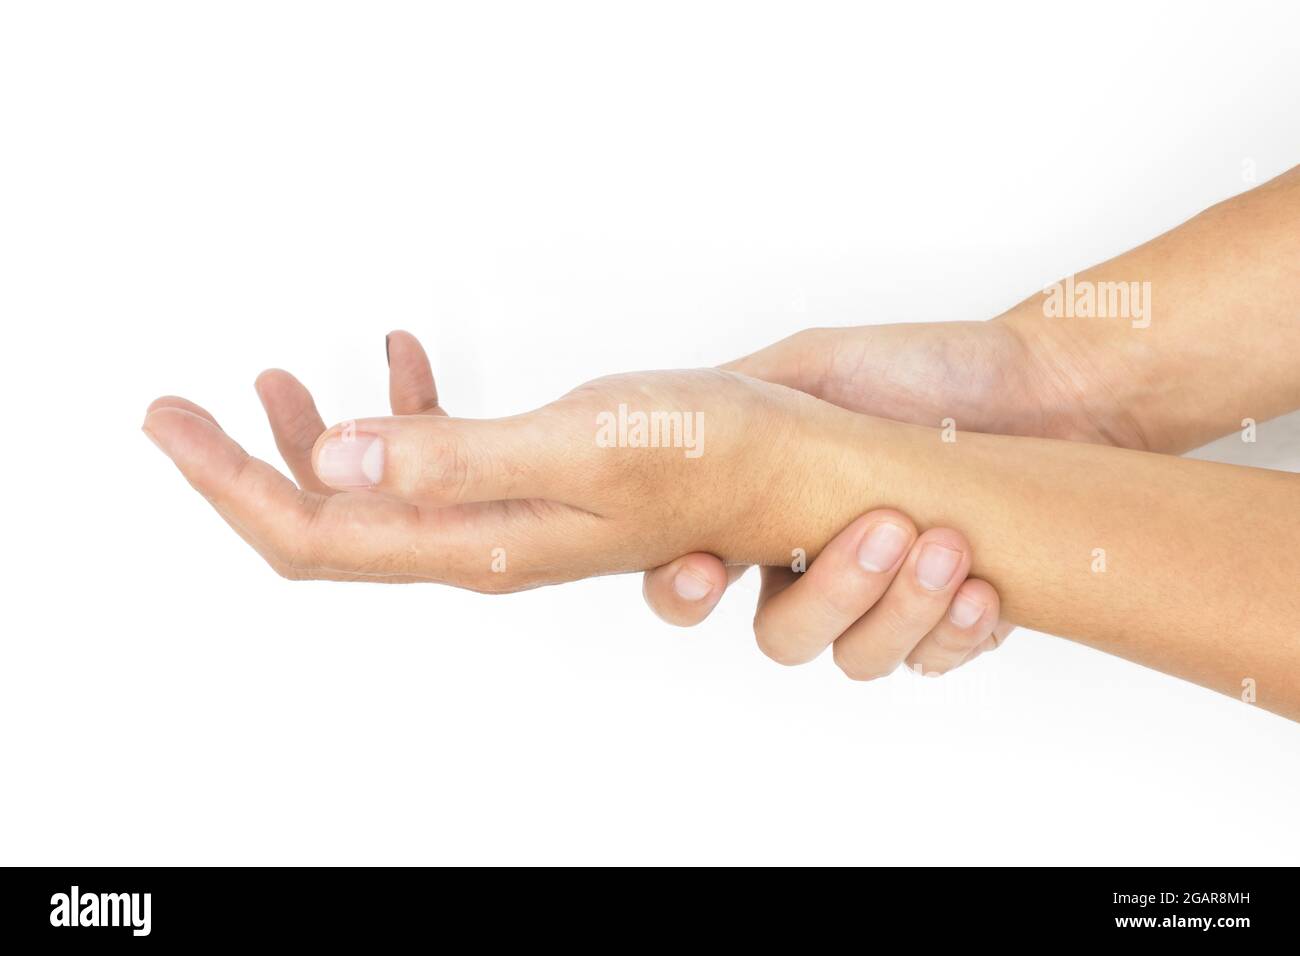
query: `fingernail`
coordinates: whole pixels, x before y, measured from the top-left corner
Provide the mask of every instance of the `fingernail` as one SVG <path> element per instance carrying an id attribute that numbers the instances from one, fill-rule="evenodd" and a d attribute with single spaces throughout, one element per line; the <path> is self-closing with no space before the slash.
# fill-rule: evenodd
<path id="1" fill-rule="evenodd" d="M 958 594 L 954 599 L 949 609 L 949 618 L 954 625 L 963 629 L 973 626 L 983 615 L 986 609 L 984 605 L 962 594 Z"/>
<path id="2" fill-rule="evenodd" d="M 878 573 L 886 571 L 893 567 L 901 557 L 909 541 L 909 535 L 902 527 L 888 523 L 881 523 L 872 528 L 859 547 L 858 558 L 860 566 L 869 572 Z"/>
<path id="3" fill-rule="evenodd" d="M 315 470 L 322 481 L 335 488 L 363 488 L 375 486 L 382 480 L 384 461 L 384 442 L 378 435 L 355 434 L 346 436 L 337 436 L 327 440 L 318 453 Z"/>
<path id="4" fill-rule="evenodd" d="M 712 591 L 712 584 L 697 574 L 687 569 L 683 568 L 675 575 L 673 583 L 674 590 L 679 597 L 687 601 L 699 601 Z"/>
<path id="5" fill-rule="evenodd" d="M 935 544 L 927 544 L 922 550 L 916 565 L 916 577 L 923 587 L 932 590 L 940 590 L 949 584 L 962 558 L 961 552 Z"/>
<path id="6" fill-rule="evenodd" d="M 386 362 L 391 368 L 390 340 L 391 335 L 385 335 L 385 342 Z"/>

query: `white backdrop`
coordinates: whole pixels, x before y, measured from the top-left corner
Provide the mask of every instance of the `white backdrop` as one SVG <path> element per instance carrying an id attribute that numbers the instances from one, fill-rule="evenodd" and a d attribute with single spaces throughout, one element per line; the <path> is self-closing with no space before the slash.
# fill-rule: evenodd
<path id="1" fill-rule="evenodd" d="M 1057 639 L 1021 631 L 1002 650 L 943 680 L 846 681 L 828 658 L 792 671 L 765 660 L 752 645 L 753 572 L 700 629 L 670 629 L 643 608 L 635 576 L 495 598 L 431 587 L 283 582 L 241 543 L 137 429 L 149 400 L 172 391 L 201 402 L 252 452 L 279 462 L 251 383 L 263 367 L 289 367 L 314 390 L 326 421 L 387 412 L 383 333 L 404 326 L 425 339 L 447 408 L 469 417 L 519 412 L 608 371 L 716 364 L 807 326 L 988 317 L 1052 280 L 1131 247 L 1213 203 L 1300 162 L 1300 9 L 1290 3 L 897 4 L 614 4 L 44 3 L 0 5 L 0 307 L 5 363 L 5 621 L 0 656 L 0 862 L 33 864 L 469 862 L 1296 863 L 1300 727 L 1246 705 Z M 1288 420 L 1263 426 L 1250 463 L 1300 468 L 1300 427 Z"/>

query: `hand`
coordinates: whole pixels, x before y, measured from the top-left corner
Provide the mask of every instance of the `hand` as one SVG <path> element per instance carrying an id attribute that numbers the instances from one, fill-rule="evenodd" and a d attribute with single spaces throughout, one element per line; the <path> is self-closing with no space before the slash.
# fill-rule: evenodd
<path id="1" fill-rule="evenodd" d="M 308 451 L 307 439 L 321 424 L 308 395 L 287 373 L 267 373 L 258 383 L 280 446 L 302 487 L 242 451 L 204 410 L 182 399 L 159 399 L 146 414 L 145 430 L 234 528 L 286 576 L 340 579 L 435 580 L 487 591 L 505 591 L 604 573 L 645 569 L 684 551 L 705 550 L 738 561 L 782 561 L 797 546 L 813 557 L 862 502 L 862 485 L 845 480 L 846 453 L 866 441 L 857 417 L 802 393 L 721 370 L 629 374 L 598 380 L 531 414 L 492 421 L 454 420 L 440 414 L 423 353 L 404 335 L 394 365 L 394 411 L 422 413 L 359 421 L 325 431 Z M 675 447 L 644 447 L 622 419 L 641 411 L 676 415 Z M 418 367 L 418 375 L 399 373 L 398 366 Z"/>
<path id="2" fill-rule="evenodd" d="M 807 330 L 722 367 L 795 388 L 851 410 L 914 423 L 936 425 L 951 417 L 961 429 L 1117 444 L 1140 448 L 1143 437 L 1117 403 L 1106 401 L 1107 390 L 1091 388 L 1096 366 L 1063 348 L 1041 349 L 1036 331 L 1042 322 L 1023 322 L 1015 312 L 991 322 L 914 324 Z M 643 594 L 660 618 L 683 627 L 697 624 L 709 614 L 744 568 L 725 567 L 715 556 L 696 552 L 645 574 Z M 761 648 L 772 658 L 790 663 L 785 640 L 767 607 L 769 595 L 784 594 L 783 607 L 808 602 L 802 613 L 815 613 L 815 603 L 822 599 L 815 587 L 806 584 L 787 593 L 793 573 L 783 568 L 762 568 L 763 584 L 754 628 Z M 895 600 L 897 616 L 921 634 L 930 617 L 924 605 L 911 609 L 903 596 Z M 808 580 L 832 582 L 842 573 L 851 582 L 859 577 L 848 562 L 842 569 L 809 569 Z M 980 645 L 984 650 L 997 646 L 1012 629 L 1001 623 Z M 980 594 L 995 593 L 988 583 L 972 579 L 967 585 Z M 797 619 L 800 614 L 782 613 L 781 619 Z"/>
<path id="3" fill-rule="evenodd" d="M 1012 628 L 999 620 L 1000 600 L 994 587 L 981 579 L 965 577 L 971 565 L 971 548 L 963 535 L 951 529 L 933 528 L 920 535 L 908 517 L 890 508 L 865 513 L 834 538 L 802 574 L 785 567 L 764 567 L 754 630 L 759 649 L 773 660 L 786 665 L 806 664 L 831 645 L 836 663 L 852 679 L 867 680 L 888 675 L 901 663 L 927 676 L 942 674 L 1001 644 Z M 725 566 L 711 554 L 691 554 L 645 574 L 645 592 L 650 605 L 667 618 L 711 595 L 701 618 L 745 568 Z"/>
<path id="4" fill-rule="evenodd" d="M 804 330 L 722 368 L 791 387 L 855 412 L 936 427 L 951 417 L 959 430 L 1058 439 L 1144 449 L 1145 435 L 1114 395 L 1108 379 L 1122 363 L 1097 343 L 1072 343 L 1057 336 L 1049 339 L 1038 300 L 1029 300 L 1001 317 L 987 322 L 922 323 Z"/>

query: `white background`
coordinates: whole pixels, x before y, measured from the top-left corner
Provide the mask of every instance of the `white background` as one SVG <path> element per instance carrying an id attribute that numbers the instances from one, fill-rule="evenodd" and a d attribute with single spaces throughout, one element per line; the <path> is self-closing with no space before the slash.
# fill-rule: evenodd
<path id="1" fill-rule="evenodd" d="M 401 326 L 423 336 L 452 414 L 486 416 L 523 411 L 608 371 L 716 364 L 808 326 L 990 317 L 1048 282 L 1133 246 L 1215 202 L 1300 162 L 1300 16 L 1294 3 L 1043 4 L 654 4 L 4 3 L 0 8 L 0 312 L 4 367 L 4 620 L 0 662 L 0 862 L 35 864 L 469 862 L 1294 863 L 1299 849 L 1300 727 L 1246 705 L 1057 639 L 1020 631 L 1003 650 L 946 679 L 850 683 L 825 659 L 792 671 L 766 661 L 752 645 L 753 572 L 700 629 L 675 631 L 643 608 L 636 576 L 605 579 L 499 598 L 431 587 L 282 582 L 237 539 L 137 429 L 150 399 L 176 392 L 206 405 L 251 452 L 278 461 L 251 384 L 263 367 L 286 366 L 313 388 L 326 421 L 386 412 L 383 333 Z M 1258 446 L 1220 443 L 1241 461 L 1300 469 L 1295 421 L 1262 426 Z"/>

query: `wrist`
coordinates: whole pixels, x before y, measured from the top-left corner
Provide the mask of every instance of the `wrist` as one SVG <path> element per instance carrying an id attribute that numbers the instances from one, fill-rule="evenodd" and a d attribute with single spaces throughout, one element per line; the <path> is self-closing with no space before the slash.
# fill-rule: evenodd
<path id="1" fill-rule="evenodd" d="M 1129 409 L 1142 408 L 1145 372 L 1152 362 L 1142 341 L 1125 326 L 1122 333 L 1109 323 L 1048 317 L 1044 307 L 1045 296 L 1038 293 L 987 323 L 1014 343 L 1026 391 L 1036 406 L 1040 423 L 1038 436 L 1145 450 L 1151 449 L 1154 437 Z"/>
<path id="2" fill-rule="evenodd" d="M 939 431 L 849 411 L 817 401 L 821 414 L 799 433 L 799 444 L 788 459 L 799 463 L 788 475 L 790 493 L 774 497 L 784 503 L 777 514 L 761 513 L 753 536 L 763 550 L 756 563 L 789 564 L 799 551 L 810 561 L 848 524 L 867 511 L 900 501 L 900 478 L 916 458 L 916 446 Z"/>

